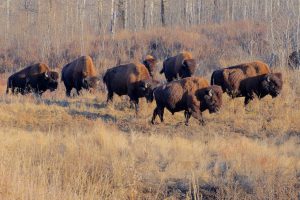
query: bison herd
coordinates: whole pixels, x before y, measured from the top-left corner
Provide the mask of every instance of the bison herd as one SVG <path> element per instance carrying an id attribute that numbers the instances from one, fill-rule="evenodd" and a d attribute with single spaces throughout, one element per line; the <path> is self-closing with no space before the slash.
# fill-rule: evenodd
<path id="1" fill-rule="evenodd" d="M 259 99 L 269 95 L 275 97 L 281 92 L 283 83 L 281 73 L 273 73 L 267 64 L 259 61 L 232 66 L 216 70 L 212 73 L 211 80 L 211 84 L 203 77 L 194 76 L 196 69 L 196 63 L 190 52 L 183 52 L 173 57 L 167 58 L 163 63 L 163 67 L 160 72 L 165 74 L 167 83 L 163 83 L 156 80 L 154 76 L 157 60 L 148 54 L 142 62 L 135 62 L 121 65 L 108 69 L 103 76 L 103 81 L 107 89 L 107 103 L 113 101 L 113 95 L 128 95 L 132 105 L 138 113 L 139 98 L 145 97 L 148 102 L 152 102 L 155 98 L 156 104 L 151 121 L 153 125 L 158 114 L 161 122 L 163 122 L 164 110 L 165 108 L 173 114 L 184 110 L 185 122 L 187 126 L 191 116 L 199 121 L 200 124 L 204 125 L 204 120 L 201 113 L 207 109 L 211 114 L 219 111 L 222 105 L 222 96 L 225 91 L 232 98 L 241 97 L 245 97 L 244 104 L 247 105 L 256 95 Z M 39 63 L 25 68 L 20 71 L 15 73 L 8 78 L 6 94 L 8 94 L 10 88 L 13 95 L 19 93 L 23 95 L 30 93 L 34 93 L 40 95 L 47 90 L 53 91 L 57 89 L 59 76 L 57 72 L 51 71 L 47 65 Z M 63 81 L 66 89 L 66 96 L 70 96 L 72 88 L 75 88 L 79 96 L 81 89 L 94 90 L 98 87 L 100 80 L 96 73 L 95 67 L 90 56 L 82 56 L 64 66 L 61 72 L 61 81 Z"/>

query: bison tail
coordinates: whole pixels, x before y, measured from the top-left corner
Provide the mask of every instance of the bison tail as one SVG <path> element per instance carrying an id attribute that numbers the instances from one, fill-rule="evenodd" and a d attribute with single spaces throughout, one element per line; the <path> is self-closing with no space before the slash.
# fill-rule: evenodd
<path id="1" fill-rule="evenodd" d="M 211 85 L 214 85 L 214 71 L 211 77 Z"/>
<path id="2" fill-rule="evenodd" d="M 7 81 L 7 85 L 6 94 L 10 93 L 9 92 L 9 88 L 11 88 L 11 81 L 9 80 Z"/>

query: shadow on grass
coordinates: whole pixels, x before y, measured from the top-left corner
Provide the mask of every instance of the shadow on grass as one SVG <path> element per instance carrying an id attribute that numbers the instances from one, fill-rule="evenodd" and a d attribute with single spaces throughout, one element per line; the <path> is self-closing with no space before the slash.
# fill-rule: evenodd
<path id="1" fill-rule="evenodd" d="M 74 116 L 78 115 L 76 116 L 82 116 L 88 118 L 86 119 L 94 120 L 99 119 L 99 118 L 106 122 L 113 121 L 111 122 L 116 122 L 116 117 L 113 116 L 109 114 L 103 114 L 91 112 L 85 111 L 70 110 L 69 113 L 70 115 Z"/>
<path id="2" fill-rule="evenodd" d="M 71 105 L 80 105 L 84 104 L 87 107 L 98 109 L 101 109 L 106 108 L 106 104 L 105 102 L 97 103 L 92 103 L 79 101 L 69 102 L 65 100 L 58 100 L 48 99 L 44 99 L 43 102 L 44 104 L 49 105 L 56 105 L 62 107 L 69 107 Z"/>

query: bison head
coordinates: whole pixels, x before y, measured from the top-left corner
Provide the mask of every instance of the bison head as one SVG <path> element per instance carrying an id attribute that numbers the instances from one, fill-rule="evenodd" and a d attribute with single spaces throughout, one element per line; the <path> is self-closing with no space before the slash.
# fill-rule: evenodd
<path id="1" fill-rule="evenodd" d="M 196 67 L 196 63 L 194 59 L 186 59 L 188 60 L 183 60 L 180 72 L 180 76 L 183 78 L 190 77 L 195 73 Z"/>
<path id="2" fill-rule="evenodd" d="M 159 83 L 158 81 L 154 80 L 150 79 L 152 80 L 145 80 L 140 82 L 138 88 L 137 93 L 139 97 L 145 97 L 148 103 L 153 101 L 154 98 L 153 93 L 154 89 L 156 88 Z"/>
<path id="3" fill-rule="evenodd" d="M 100 81 L 100 79 L 98 77 L 94 76 L 92 77 L 87 77 L 82 80 L 82 87 L 85 89 L 96 89 Z"/>
<path id="4" fill-rule="evenodd" d="M 222 90 L 220 86 L 216 86 L 214 85 L 205 89 L 204 99 L 204 103 L 203 101 L 205 108 L 207 108 L 208 109 L 210 113 L 214 113 L 219 111 L 222 105 Z"/>
<path id="5" fill-rule="evenodd" d="M 274 97 L 278 96 L 282 89 L 283 82 L 282 79 L 282 74 L 280 73 L 271 73 L 266 75 L 265 75 L 263 80 L 262 82 L 262 86 L 264 91 L 269 94 L 274 98 Z"/>
<path id="6" fill-rule="evenodd" d="M 150 75 L 153 77 L 153 73 L 155 70 L 157 61 L 156 60 L 153 56 L 149 55 L 147 55 L 144 61 L 143 62 L 143 63 L 148 70 Z"/>
<path id="7" fill-rule="evenodd" d="M 51 91 L 53 91 L 57 89 L 58 84 L 58 80 L 59 76 L 57 72 L 51 71 L 47 72 L 44 73 L 44 74 L 46 82 L 47 82 L 48 88 Z"/>

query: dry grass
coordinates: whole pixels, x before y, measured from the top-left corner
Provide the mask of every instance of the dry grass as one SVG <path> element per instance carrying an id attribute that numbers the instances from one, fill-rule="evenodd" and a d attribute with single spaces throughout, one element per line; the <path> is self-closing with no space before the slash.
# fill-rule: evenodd
<path id="1" fill-rule="evenodd" d="M 0 98 L 0 140 L 0 199 L 161 199 L 165 198 L 174 199 L 199 199 L 203 198 L 232 199 L 299 199 L 300 171 L 300 93 L 299 80 L 299 72 L 284 71 L 284 90 L 281 96 L 275 99 L 266 98 L 261 101 L 253 101 L 245 111 L 242 99 L 231 100 L 225 95 L 224 105 L 219 115 L 204 114 L 208 124 L 204 127 L 200 126 L 192 119 L 189 127 L 184 126 L 182 113 L 177 113 L 173 116 L 166 111 L 165 123 L 153 126 L 149 123 L 155 103 L 148 105 L 142 100 L 141 112 L 137 118 L 125 98 L 115 97 L 115 104 L 107 106 L 104 102 L 106 96 L 100 92 L 95 95 L 85 93 L 83 96 L 69 99 L 65 98 L 63 85 L 54 93 L 46 93 L 41 100 L 31 96 L 4 96 L 6 75 L 1 77 Z"/>

